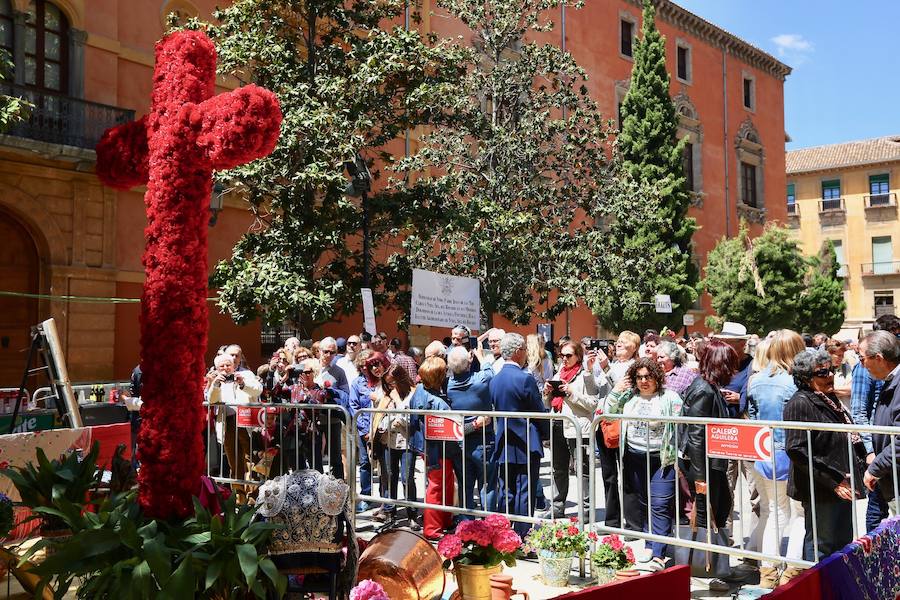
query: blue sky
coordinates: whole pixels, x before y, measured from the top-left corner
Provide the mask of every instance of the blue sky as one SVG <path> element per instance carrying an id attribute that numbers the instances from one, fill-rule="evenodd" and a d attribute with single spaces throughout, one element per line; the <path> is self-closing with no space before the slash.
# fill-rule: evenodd
<path id="1" fill-rule="evenodd" d="M 896 48 L 900 18 L 900 0 L 868 0 L 864 2 L 845 0 L 674 0 L 680 5 L 771 54 L 794 69 L 785 82 L 785 128 L 793 140 L 787 147 L 791 149 L 883 136 L 900 134 L 900 55 Z"/>

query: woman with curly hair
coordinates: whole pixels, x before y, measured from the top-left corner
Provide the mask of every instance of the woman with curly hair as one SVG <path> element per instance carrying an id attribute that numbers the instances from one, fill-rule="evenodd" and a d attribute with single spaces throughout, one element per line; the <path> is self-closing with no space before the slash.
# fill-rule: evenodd
<path id="1" fill-rule="evenodd" d="M 624 446 L 623 479 L 625 490 L 631 492 L 638 501 L 637 524 L 643 532 L 666 536 L 672 535 L 675 513 L 674 501 L 676 476 L 675 465 L 677 454 L 674 442 L 674 424 L 655 421 L 623 420 L 621 427 L 621 442 Z M 605 412 L 627 416 L 660 417 L 678 416 L 681 412 L 681 397 L 673 391 L 665 389 L 665 376 L 662 369 L 654 358 L 646 357 L 635 360 L 607 398 Z M 657 570 L 664 567 L 666 544 L 651 542 L 652 564 Z"/>

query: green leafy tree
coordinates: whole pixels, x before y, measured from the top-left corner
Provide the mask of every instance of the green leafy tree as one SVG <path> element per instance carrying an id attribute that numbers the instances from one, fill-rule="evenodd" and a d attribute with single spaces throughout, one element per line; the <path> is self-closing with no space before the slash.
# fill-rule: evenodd
<path id="1" fill-rule="evenodd" d="M 846 305 L 843 293 L 844 287 L 843 280 L 837 276 L 840 268 L 832 240 L 825 240 L 818 255 L 810 259 L 810 266 L 806 281 L 805 289 L 800 299 L 794 328 L 799 331 L 804 331 L 812 333 L 821 331 L 832 335 L 838 332 L 844 321 Z"/>
<path id="2" fill-rule="evenodd" d="M 0 133 L 6 132 L 12 125 L 24 119 L 33 107 L 33 105 L 24 99 L 13 95 L 6 95 L 0 94 Z M 5 50 L 0 50 L 0 81 L 6 81 L 10 79 L 14 70 L 14 66 L 9 53 Z"/>
<path id="3" fill-rule="evenodd" d="M 220 72 L 267 87 L 278 95 L 284 115 L 281 140 L 272 155 L 226 173 L 222 180 L 245 196 L 256 219 L 254 227 L 239 240 L 230 259 L 219 262 L 210 283 L 219 289 L 219 306 L 240 324 L 259 317 L 274 325 L 290 319 L 306 331 L 343 313 L 351 313 L 359 303 L 363 264 L 360 237 L 363 220 L 362 202 L 345 194 L 349 179 L 344 166 L 360 152 L 372 163 L 372 157 L 389 158 L 386 150 L 411 128 L 440 116 L 431 109 L 448 81 L 458 80 L 460 52 L 441 44 L 426 43 L 417 31 L 398 26 L 406 5 L 402 0 L 348 3 L 341 0 L 311 0 L 301 3 L 285 0 L 240 0 L 215 13 L 216 24 L 206 26 L 218 49 Z M 389 195 L 379 194 L 368 205 L 373 257 L 385 254 L 379 248 L 397 232 L 395 202 Z M 373 260 L 371 286 L 377 290 L 383 279 L 384 266 Z"/>
<path id="4" fill-rule="evenodd" d="M 655 186 L 661 199 L 657 206 L 662 226 L 658 226 L 657 219 L 623 219 L 612 222 L 609 238 L 613 244 L 628 245 L 652 257 L 659 267 L 644 272 L 641 290 L 644 295 L 636 311 L 630 304 L 610 302 L 597 314 L 602 324 L 615 331 L 625 329 L 642 330 L 647 327 L 681 322 L 681 316 L 696 302 L 699 273 L 691 258 L 692 237 L 696 227 L 694 219 L 687 216 L 690 200 L 682 163 L 685 140 L 677 141 L 678 118 L 669 91 L 670 80 L 665 61 L 665 40 L 655 27 L 655 10 L 652 2 L 644 0 L 642 35 L 634 47 L 634 63 L 629 90 L 621 107 L 623 122 L 616 143 L 625 170 L 635 181 Z M 673 314 L 657 314 L 652 304 L 655 294 L 669 294 L 673 304 Z M 621 289 L 614 290 L 613 297 L 628 297 L 636 289 L 623 279 Z"/>
<path id="5" fill-rule="evenodd" d="M 737 236 L 733 238 L 722 238 L 708 256 L 704 282 L 718 316 L 709 318 L 706 325 L 713 327 L 719 326 L 723 320 L 741 322 L 749 331 L 763 334 L 774 329 L 797 326 L 799 310 L 805 293 L 809 260 L 803 257 L 797 242 L 786 228 L 768 226 L 760 237 L 750 240 L 746 225 L 742 222 Z"/>
<path id="6" fill-rule="evenodd" d="M 598 264 L 603 250 L 601 227 L 613 207 L 640 204 L 640 188 L 619 180 L 614 164 L 608 162 L 609 129 L 584 85 L 586 75 L 570 54 L 553 45 L 534 41 L 533 33 L 550 31 L 552 24 L 540 15 L 559 8 L 566 0 L 525 0 L 515 3 L 498 0 L 439 0 L 438 4 L 472 31 L 473 46 L 459 50 L 471 52 L 468 72 L 458 85 L 447 89 L 443 110 L 449 118 L 423 137 L 420 151 L 393 166 L 405 179 L 393 183 L 405 196 L 406 229 L 401 251 L 393 254 L 395 304 L 408 307 L 408 285 L 412 266 L 480 279 L 482 311 L 489 326 L 497 313 L 521 325 L 536 317 L 551 319 L 586 296 L 595 297 L 602 284 L 597 278 L 611 263 Z"/>

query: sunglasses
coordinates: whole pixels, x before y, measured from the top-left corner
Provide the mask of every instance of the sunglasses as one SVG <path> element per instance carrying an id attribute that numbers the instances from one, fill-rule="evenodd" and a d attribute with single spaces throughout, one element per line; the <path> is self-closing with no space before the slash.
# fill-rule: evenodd
<path id="1" fill-rule="evenodd" d="M 315 371 L 311 369 L 309 370 L 302 370 L 301 373 L 305 375 L 313 374 L 314 372 Z"/>
<path id="2" fill-rule="evenodd" d="M 818 377 L 827 377 L 832 376 L 835 372 L 833 368 L 823 368 L 813 372 L 813 376 Z"/>
<path id="3" fill-rule="evenodd" d="M 347 345 L 352 346 L 360 345 L 358 344 L 361 342 L 355 341 L 351 341 L 347 342 Z"/>
<path id="4" fill-rule="evenodd" d="M 325 354 L 334 354 L 337 352 L 333 350 L 320 350 L 320 353 Z"/>
<path id="5" fill-rule="evenodd" d="M 575 356 L 573 353 L 561 353 L 561 356 L 565 358 L 567 358 Z"/>
<path id="6" fill-rule="evenodd" d="M 366 363 L 366 367 L 371 370 L 372 369 L 379 368 L 383 368 L 383 366 L 381 362 L 373 362 L 371 363 Z"/>
<path id="7" fill-rule="evenodd" d="M 648 374 L 646 375 L 636 375 L 635 377 L 636 381 L 645 381 L 653 380 L 653 376 Z"/>

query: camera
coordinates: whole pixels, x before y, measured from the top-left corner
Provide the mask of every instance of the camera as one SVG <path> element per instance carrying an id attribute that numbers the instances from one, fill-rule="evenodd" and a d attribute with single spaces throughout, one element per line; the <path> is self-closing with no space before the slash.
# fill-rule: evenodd
<path id="1" fill-rule="evenodd" d="M 232 373 L 231 374 L 227 374 L 224 379 L 225 383 L 234 382 L 235 380 L 235 375 L 236 374 Z"/>

